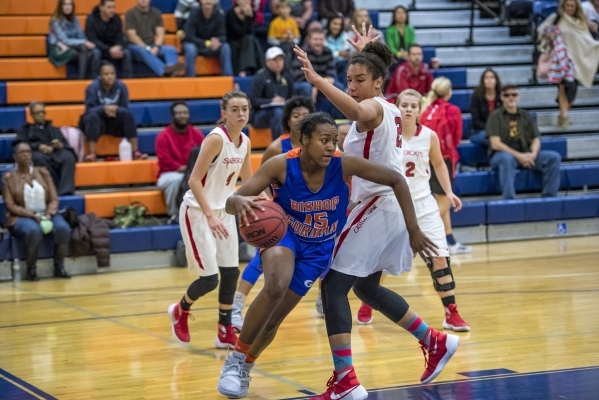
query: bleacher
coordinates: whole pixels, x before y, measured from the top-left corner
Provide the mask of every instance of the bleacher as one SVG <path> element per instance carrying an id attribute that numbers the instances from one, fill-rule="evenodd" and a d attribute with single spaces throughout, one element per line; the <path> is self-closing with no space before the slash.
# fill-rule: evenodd
<path id="1" fill-rule="evenodd" d="M 495 174 L 487 169 L 459 172 L 455 181 L 455 191 L 464 201 L 464 210 L 451 216 L 459 240 L 470 243 L 560 235 L 599 233 L 599 116 L 599 84 L 589 89 L 580 87 L 571 115 L 572 125 L 565 131 L 557 127 L 556 88 L 542 83 L 533 84 L 532 54 L 533 48 L 531 36 L 510 37 L 509 27 L 499 25 L 494 19 L 475 16 L 474 45 L 467 47 L 470 3 L 445 0 L 417 0 L 416 11 L 410 11 L 410 21 L 416 28 L 417 41 L 425 47 L 425 62 L 435 56 L 440 58 L 442 68 L 434 75 L 448 77 L 455 87 L 451 101 L 463 111 L 464 139 L 470 134 L 471 119 L 468 113 L 472 91 L 485 67 L 494 67 L 503 81 L 521 84 L 521 107 L 530 109 L 543 135 L 542 148 L 558 151 L 562 157 L 560 197 L 553 199 L 539 199 L 541 180 L 539 174 L 520 170 L 516 180 L 517 200 L 501 201 Z M 252 78 L 221 77 L 216 62 L 199 57 L 196 66 L 197 78 L 141 78 L 125 80 L 130 92 L 131 106 L 139 131 L 139 150 L 153 156 L 147 161 L 79 163 L 76 169 L 76 195 L 60 197 L 61 207 L 71 205 L 81 213 L 94 211 L 99 217 L 112 218 L 114 206 L 140 201 L 148 207 L 149 214 L 159 216 L 166 214 L 162 192 L 156 187 L 157 173 L 154 144 L 157 133 L 171 121 L 169 106 L 173 99 L 186 99 L 190 107 L 191 122 L 208 132 L 219 117 L 218 99 L 237 84 L 243 90 L 248 91 Z M 56 68 L 46 59 L 46 39 L 49 17 L 55 6 L 55 0 L 2 0 L 0 4 L 0 163 L 0 172 L 13 168 L 11 143 L 17 130 L 29 119 L 25 105 L 34 99 L 47 102 L 47 117 L 57 126 L 66 125 L 77 126 L 83 107 L 84 90 L 90 81 L 68 80 L 77 76 L 76 69 L 69 67 Z M 111 230 L 112 266 L 107 270 L 115 270 L 169 265 L 180 234 L 178 225 Z M 392 6 L 382 0 L 355 0 L 356 6 L 368 8 L 375 25 L 383 29 L 389 24 Z M 477 167 L 486 165 L 486 153 L 465 139 L 458 148 L 462 165 Z M 163 11 L 168 43 L 180 46 L 174 34 L 175 22 L 172 14 L 177 0 L 152 0 L 152 5 Z M 249 128 L 255 152 L 251 157 L 254 170 L 260 164 L 261 152 L 269 143 L 270 131 Z M 7 234 L 0 246 L 0 259 L 11 260 L 22 257 L 19 244 Z M 67 260 L 68 270 L 78 273 L 97 272 L 92 257 Z M 103 135 L 98 144 L 98 156 L 117 153 L 118 139 Z M 76 0 L 77 13 L 83 26 L 87 13 L 97 4 L 98 0 Z M 118 0 L 117 11 L 121 14 L 134 4 L 135 0 Z M 47 240 L 39 258 L 50 258 L 53 245 Z M 50 274 L 50 264 L 40 260 L 39 275 Z M 224 10 L 231 7 L 231 0 L 220 0 Z M 4 220 L 3 204 L 0 200 L 0 223 Z M 395 3 L 408 6 L 411 1 L 401 0 Z M 269 22 L 272 13 L 267 9 L 264 15 Z"/>

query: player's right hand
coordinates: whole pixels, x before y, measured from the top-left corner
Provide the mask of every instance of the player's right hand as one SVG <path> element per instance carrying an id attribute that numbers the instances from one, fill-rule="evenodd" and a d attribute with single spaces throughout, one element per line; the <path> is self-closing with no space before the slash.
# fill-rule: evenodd
<path id="1" fill-rule="evenodd" d="M 212 216 L 207 216 L 207 221 L 212 233 L 215 238 L 222 240 L 228 238 L 229 234 L 223 222 L 218 218 L 214 215 L 210 215 Z"/>
<path id="2" fill-rule="evenodd" d="M 259 204 L 254 201 L 261 200 L 265 200 L 264 196 L 243 196 L 235 195 L 235 197 L 231 202 L 238 216 L 240 226 L 248 226 L 249 222 L 247 217 L 250 215 L 254 221 L 258 219 L 257 215 L 254 213 L 254 209 L 259 209 L 260 211 L 264 211 L 264 208 Z"/>
<path id="3" fill-rule="evenodd" d="M 462 203 L 458 196 L 457 196 L 452 192 L 450 193 L 448 193 L 447 196 L 451 204 L 454 209 L 454 212 L 460 211 L 462 207 Z"/>
<path id="4" fill-rule="evenodd" d="M 424 259 L 432 258 L 438 255 L 437 249 L 438 247 L 419 229 L 413 232 L 409 232 L 409 236 L 410 244 L 414 254 L 418 254 Z"/>

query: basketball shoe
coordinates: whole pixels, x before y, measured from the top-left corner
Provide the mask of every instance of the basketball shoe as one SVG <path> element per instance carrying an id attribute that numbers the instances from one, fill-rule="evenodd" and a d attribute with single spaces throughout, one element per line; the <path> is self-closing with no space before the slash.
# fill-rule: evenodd
<path id="1" fill-rule="evenodd" d="M 222 349 L 233 349 L 237 341 L 237 337 L 234 331 L 234 328 L 232 324 L 226 326 L 218 323 L 218 332 L 214 342 L 215 347 Z"/>
<path id="2" fill-rule="evenodd" d="M 357 314 L 357 322 L 362 325 L 364 325 L 371 324 L 373 320 L 372 314 L 373 310 L 369 305 L 363 302 Z"/>
<path id="3" fill-rule="evenodd" d="M 356 376 L 355 371 L 353 366 L 351 366 L 338 373 L 333 370 L 333 375 L 327 383 L 328 388 L 326 392 L 318 396 L 310 398 L 310 400 L 333 400 L 337 399 L 352 400 L 362 400 L 367 399 L 368 395 L 367 391 L 359 382 Z"/>
<path id="4" fill-rule="evenodd" d="M 172 325 L 172 332 L 175 337 L 182 342 L 186 343 L 190 342 L 190 336 L 188 326 L 188 318 L 194 319 L 189 310 L 182 310 L 180 303 L 176 303 L 171 305 L 168 309 L 168 313 L 170 317 Z"/>
<path id="5" fill-rule="evenodd" d="M 445 318 L 442 325 L 444 329 L 451 329 L 458 332 L 465 332 L 470 331 L 470 327 L 461 317 L 458 312 L 456 304 L 451 304 L 445 308 Z"/>
<path id="6" fill-rule="evenodd" d="M 450 256 L 451 255 L 460 254 L 466 254 L 471 252 L 472 251 L 472 247 L 470 246 L 464 245 L 458 242 L 452 246 L 450 244 L 448 247 Z"/>
<path id="7" fill-rule="evenodd" d="M 232 306 L 232 311 L 231 322 L 236 332 L 238 333 L 242 330 L 244 320 L 242 312 L 244 307 L 244 303 L 236 299 Z"/>
<path id="8" fill-rule="evenodd" d="M 424 341 L 419 342 L 425 358 L 425 363 L 426 369 L 421 377 L 421 382 L 427 384 L 437 377 L 458 348 L 460 340 L 459 336 L 443 333 L 429 327 Z M 425 345 L 426 339 L 430 337 L 430 341 L 428 347 Z"/>
<path id="9" fill-rule="evenodd" d="M 248 366 L 246 369 L 245 354 L 234 351 L 228 355 L 222 368 L 217 388 L 218 392 L 230 398 L 239 398 L 246 397 L 248 392 L 250 379 L 249 372 L 254 364 L 247 364 Z"/>

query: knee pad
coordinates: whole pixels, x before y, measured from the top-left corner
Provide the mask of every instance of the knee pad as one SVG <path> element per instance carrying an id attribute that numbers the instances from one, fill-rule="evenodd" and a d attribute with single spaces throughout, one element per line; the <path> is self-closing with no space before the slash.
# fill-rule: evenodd
<path id="1" fill-rule="evenodd" d="M 219 267 L 221 278 L 221 282 L 219 292 L 219 303 L 224 304 L 233 304 L 234 297 L 237 286 L 237 283 L 240 272 L 238 267 Z"/>
<path id="2" fill-rule="evenodd" d="M 450 264 L 450 258 L 446 256 L 447 263 L 447 267 L 433 272 L 433 258 L 427 258 L 426 261 L 427 266 L 429 269 L 433 282 L 434 289 L 438 292 L 443 292 L 455 289 L 455 283 L 452 272 Z M 450 274 L 452 278 L 452 282 L 444 284 L 439 284 L 438 279 L 436 279 Z"/>
<path id="3" fill-rule="evenodd" d="M 206 277 L 201 277 L 193 282 L 189 287 L 187 291 L 187 296 L 194 301 L 215 289 L 218 285 L 219 281 L 218 274 L 214 274 Z"/>

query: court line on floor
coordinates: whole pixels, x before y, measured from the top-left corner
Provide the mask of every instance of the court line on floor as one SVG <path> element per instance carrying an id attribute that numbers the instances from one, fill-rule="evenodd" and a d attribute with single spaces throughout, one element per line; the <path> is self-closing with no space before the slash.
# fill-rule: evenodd
<path id="1" fill-rule="evenodd" d="M 181 342 L 173 338 L 169 338 L 156 334 L 150 332 L 144 329 L 133 326 L 111 318 L 103 318 L 102 316 L 84 308 L 64 302 L 59 299 L 52 299 L 51 301 L 75 310 L 95 317 L 133 331 L 171 344 L 181 345 Z M 277 375 L 264 371 L 260 368 L 254 368 L 251 372 L 259 374 L 295 388 L 296 389 L 315 391 L 316 389 L 307 387 L 299 383 Z M 218 360 L 214 353 L 214 349 L 208 350 L 203 350 L 188 343 L 184 345 L 195 352 L 194 354 L 205 356 L 217 361 Z M 36 296 L 44 297 L 44 295 L 42 294 L 31 292 L 26 289 L 16 286 L 17 289 Z"/>
<path id="2" fill-rule="evenodd" d="M 0 379 L 4 379 L 6 381 L 38 399 L 45 400 L 57 400 L 57 399 L 38 388 L 26 382 L 4 370 L 0 368 Z"/>

